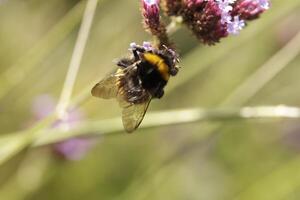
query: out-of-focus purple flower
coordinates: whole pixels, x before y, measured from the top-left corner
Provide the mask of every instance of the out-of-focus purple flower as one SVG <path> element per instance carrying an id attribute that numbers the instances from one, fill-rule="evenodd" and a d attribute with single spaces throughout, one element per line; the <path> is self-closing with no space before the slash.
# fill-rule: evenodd
<path id="1" fill-rule="evenodd" d="M 50 95 L 44 94 L 46 95 L 41 95 L 36 97 L 33 101 L 32 107 L 32 111 L 35 118 L 38 120 L 42 119 L 46 117 L 54 111 L 55 107 L 55 101 Z"/>
<path id="2" fill-rule="evenodd" d="M 77 160 L 83 157 L 87 152 L 87 151 L 93 147 L 95 143 L 92 139 L 88 138 L 73 138 L 59 143 L 52 146 L 53 150 L 59 155 L 67 159 L 72 160 Z M 41 95 L 35 98 L 33 102 L 32 109 L 33 114 L 36 120 L 40 120 L 46 117 L 55 111 L 55 107 L 56 103 L 55 99 L 51 96 L 46 94 L 45 95 Z M 74 128 L 78 123 L 84 119 L 83 113 L 79 109 L 75 109 L 70 112 L 62 119 L 53 124 L 52 127 L 66 129 L 68 130 Z"/>
<path id="3" fill-rule="evenodd" d="M 55 99 L 51 96 L 46 94 L 38 96 L 33 100 L 32 111 L 32 112 L 37 121 L 38 120 L 42 119 L 53 113 L 55 109 L 56 103 Z M 84 119 L 84 116 L 82 112 L 77 109 L 75 109 L 67 114 L 64 118 L 65 119 L 58 120 L 54 125 L 53 123 L 53 127 L 59 127 L 64 126 L 64 127 L 68 126 L 69 128 L 73 128 L 79 122 Z"/>
<path id="4" fill-rule="evenodd" d="M 83 158 L 88 152 L 95 143 L 96 142 L 87 138 L 73 138 L 53 145 L 54 149 L 53 147 L 54 152 L 66 159 L 71 160 L 79 160 Z"/>
<path id="5" fill-rule="evenodd" d="M 282 144 L 283 144 L 289 149 L 293 151 L 300 152 L 300 127 L 298 122 L 287 122 L 283 124 L 283 127 L 282 132 L 283 136 L 281 139 Z"/>

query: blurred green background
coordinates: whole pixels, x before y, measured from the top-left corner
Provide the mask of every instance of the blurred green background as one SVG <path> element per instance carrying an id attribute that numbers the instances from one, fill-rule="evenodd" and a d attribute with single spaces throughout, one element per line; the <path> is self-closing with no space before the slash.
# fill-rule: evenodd
<path id="1" fill-rule="evenodd" d="M 51 145 L 26 149 L 0 167 L 0 199 L 7 200 L 27 199 L 32 200 L 88 199 L 155 200 L 169 199 L 176 200 L 230 200 L 234 199 L 265 200 L 300 200 L 300 129 L 299 120 L 229 120 L 222 122 L 202 122 L 143 129 L 139 129 L 133 135 L 123 134 L 88 138 L 92 147 L 79 159 L 71 160 L 57 152 L 57 146 Z M 260 19 L 252 22 L 240 35 L 222 40 L 220 44 L 208 47 L 198 43 L 183 26 L 171 36 L 181 54 L 180 73 L 168 84 L 164 98 L 152 102 L 148 112 L 155 111 L 198 107 L 205 108 L 275 105 L 283 104 L 300 107 L 299 79 L 300 69 L 300 55 L 288 63 L 277 73 L 272 75 L 272 69 L 264 71 L 265 75 L 258 80 L 247 82 L 247 88 L 256 88 L 254 93 L 248 96 L 248 89 L 237 95 L 234 91 L 246 81 L 254 73 L 296 36 L 300 30 L 300 0 L 273 0 L 271 9 L 262 15 Z M 36 123 L 38 117 L 35 108 L 42 96 L 43 103 L 36 109 L 43 109 L 55 105 L 60 95 L 80 25 L 86 1 L 68 0 L 1 0 L 0 8 L 0 134 L 7 134 L 26 129 Z M 132 42 L 140 43 L 151 38 L 142 28 L 139 1 L 127 0 L 107 0 L 99 2 L 74 90 L 74 96 L 86 91 L 89 86 L 98 81 L 114 69 L 114 60 L 127 54 L 128 45 Z M 80 120 L 100 120 L 120 116 L 120 109 L 115 101 L 106 101 L 88 96 L 77 108 L 81 115 Z M 284 57 L 277 56 L 273 68 Z M 298 54 L 297 49 L 290 48 L 288 52 Z M 257 84 L 264 80 L 268 80 L 258 88 Z"/>

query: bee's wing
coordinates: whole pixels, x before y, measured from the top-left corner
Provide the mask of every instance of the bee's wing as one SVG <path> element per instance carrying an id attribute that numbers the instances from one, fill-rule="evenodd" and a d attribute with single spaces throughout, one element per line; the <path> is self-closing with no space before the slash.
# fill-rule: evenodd
<path id="1" fill-rule="evenodd" d="M 116 84 L 117 78 L 116 74 L 112 74 L 101 81 L 94 86 L 91 91 L 92 95 L 96 97 L 107 99 L 114 98 L 116 97 L 118 93 L 118 89 Z"/>
<path id="2" fill-rule="evenodd" d="M 143 103 L 130 103 L 126 101 L 127 97 L 123 97 L 124 93 L 120 92 L 120 90 L 117 83 L 122 77 L 131 76 L 130 73 L 136 73 L 134 70 L 136 69 L 133 65 L 125 69 L 119 70 L 114 74 L 107 77 L 98 83 L 93 87 L 91 92 L 93 96 L 106 99 L 116 98 L 119 103 L 120 107 L 123 107 L 122 116 L 123 126 L 128 133 L 130 133 L 137 129 L 143 119 L 148 107 L 151 100 L 151 95 L 146 92 L 142 98 L 144 98 Z M 140 90 L 144 90 L 141 85 L 135 85 L 135 89 L 141 86 Z"/>
<path id="3" fill-rule="evenodd" d="M 126 131 L 129 133 L 133 132 L 134 130 L 138 128 L 138 127 L 141 123 L 144 117 L 150 103 L 151 99 L 151 97 L 149 97 L 148 100 L 142 103 L 138 104 L 133 104 L 127 103 L 127 104 L 123 102 L 119 104 L 123 107 L 122 115 L 122 119 L 123 125 Z"/>

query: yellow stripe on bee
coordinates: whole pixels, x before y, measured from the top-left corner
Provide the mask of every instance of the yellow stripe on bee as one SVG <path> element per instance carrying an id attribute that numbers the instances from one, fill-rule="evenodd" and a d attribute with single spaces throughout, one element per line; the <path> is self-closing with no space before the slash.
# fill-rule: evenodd
<path id="1" fill-rule="evenodd" d="M 167 81 L 168 81 L 170 75 L 169 74 L 169 68 L 168 66 L 161 57 L 155 54 L 149 53 L 145 53 L 144 56 L 145 60 L 152 64 L 152 65 L 156 67 L 159 72 L 164 80 Z"/>

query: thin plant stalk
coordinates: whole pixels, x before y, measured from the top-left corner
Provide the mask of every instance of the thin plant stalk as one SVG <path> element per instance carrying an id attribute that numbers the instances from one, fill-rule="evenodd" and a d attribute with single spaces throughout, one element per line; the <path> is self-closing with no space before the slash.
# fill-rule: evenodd
<path id="1" fill-rule="evenodd" d="M 225 101 L 221 102 L 219 106 L 225 106 L 242 105 L 249 100 L 256 94 L 270 81 L 277 75 L 299 54 L 300 50 L 299 44 L 300 42 L 300 31 L 292 40 L 276 53 L 263 65 L 258 69 L 243 82 L 240 87 L 233 91 Z M 241 90 L 241 88 L 250 88 L 251 92 L 251 95 L 247 95 L 247 90 Z M 154 120 L 153 124 L 157 123 L 157 126 L 159 126 L 160 122 L 155 120 L 155 118 L 151 118 Z M 210 127 L 214 130 L 219 126 L 214 126 Z M 175 119 L 173 124 L 177 123 L 176 122 L 175 118 L 171 117 L 171 120 Z M 78 100 L 84 100 L 84 95 Z M 189 119 L 191 123 L 194 120 Z M 146 120 L 145 120 L 142 125 L 144 125 Z M 146 116 L 146 119 L 149 117 L 150 116 Z M 251 87 L 255 88 L 251 89 Z"/>
<path id="2" fill-rule="evenodd" d="M 58 115 L 61 119 L 65 116 L 67 107 L 68 107 L 73 90 L 74 86 L 77 76 L 82 59 L 90 31 L 92 23 L 95 13 L 98 1 L 99 0 L 88 0 L 82 21 L 77 40 L 75 44 L 75 46 L 71 59 L 67 74 L 62 91 L 56 110 L 56 111 Z"/>
<path id="3" fill-rule="evenodd" d="M 242 105 L 244 104 L 259 91 L 269 82 L 277 75 L 292 61 L 299 55 L 300 49 L 300 30 L 294 38 L 293 38 L 282 48 L 275 54 L 263 65 L 250 76 L 233 92 L 232 92 L 222 104 L 224 106 L 231 104 L 237 105 Z"/>
<path id="4" fill-rule="evenodd" d="M 26 53 L 11 66 L 7 70 L 0 74 L 0 79 L 1 83 L 0 90 L 0 100 L 6 96 L 8 92 L 12 90 L 20 84 L 37 65 L 40 62 L 56 47 L 63 41 L 66 37 L 77 25 L 80 21 L 84 8 L 84 3 L 80 2 L 72 8 L 44 37 Z"/>
<path id="5" fill-rule="evenodd" d="M 57 109 L 60 113 L 64 113 L 65 110 L 68 105 L 72 92 L 66 91 L 66 89 L 72 90 L 75 82 L 76 77 L 80 64 L 84 49 L 89 33 L 92 22 L 95 12 L 98 0 L 89 0 L 86 5 L 86 7 L 79 34 L 79 38 L 76 43 L 74 52 L 72 57 L 68 75 L 67 76 L 63 91 L 62 92 L 60 104 L 58 104 Z M 54 115 L 50 115 L 50 116 L 36 124 L 33 128 L 23 131 L 18 134 L 14 134 L 6 138 L 4 138 L 5 144 L 3 142 L 0 151 L 0 165 L 30 145 L 34 139 L 38 137 L 43 134 L 43 130 L 51 125 L 58 118 Z"/>
<path id="6" fill-rule="evenodd" d="M 228 97 L 222 102 L 219 104 L 222 106 L 242 105 L 250 100 L 256 94 L 268 83 L 286 67 L 290 62 L 294 60 L 299 53 L 299 37 L 299 32 L 290 42 L 275 54 L 263 65 L 252 75 L 251 75 L 242 83 L 240 87 L 237 87 L 234 91 L 230 93 Z M 147 172 L 142 172 L 143 180 L 138 179 L 128 186 L 128 188 L 120 195 L 122 196 L 129 193 L 135 193 L 140 190 L 137 188 L 145 186 L 146 182 L 153 178 L 153 171 L 161 170 L 166 166 L 164 160 L 160 166 L 159 163 L 156 167 L 147 169 Z M 205 132 L 201 134 L 202 136 L 201 140 L 204 140 L 214 133 L 214 131 L 222 126 L 221 122 L 216 124 L 211 124 L 206 127 Z M 169 156 L 166 160 L 169 160 L 169 158 L 178 158 L 177 154 L 187 146 L 183 145 L 174 153 Z M 243 90 L 240 88 L 249 88 L 254 85 L 256 85 L 252 91 L 251 90 L 251 95 L 246 95 L 243 99 L 242 96 L 243 94 L 247 93 L 247 90 Z M 269 75 L 262 76 L 262 72 L 269 73 L 266 69 L 272 68 Z M 262 79 L 256 84 L 256 79 L 252 77 L 259 77 Z M 284 58 L 281 57 L 284 56 L 291 51 L 292 54 Z M 173 85 L 172 89 L 176 88 L 177 85 Z M 195 72 L 193 75 L 191 72 L 191 77 L 195 76 Z M 294 44 L 291 42 L 298 42 Z M 234 44 L 232 48 L 236 47 Z M 180 81 L 184 82 L 185 80 Z M 279 60 L 284 59 L 281 61 Z"/>
<path id="7" fill-rule="evenodd" d="M 142 125 L 139 129 L 164 126 L 169 125 L 174 125 L 190 123 L 202 121 L 215 121 L 220 122 L 229 120 L 246 119 L 300 119 L 300 108 L 281 105 L 277 106 L 270 106 L 250 107 L 226 109 L 222 108 L 208 110 L 199 108 L 153 112 L 147 114 L 146 118 L 144 120 Z M 58 128 L 46 131 L 45 133 L 37 138 L 33 146 L 39 146 L 57 142 L 64 140 L 70 137 L 78 136 L 82 136 L 90 133 L 94 133 L 94 135 L 105 135 L 124 134 L 123 126 L 120 124 L 121 118 L 112 118 L 105 120 L 91 120 L 82 122 L 75 127 L 68 131 Z"/>
<path id="8" fill-rule="evenodd" d="M 86 90 L 85 92 L 85 90 L 77 96 L 71 101 L 73 106 L 77 104 L 77 105 L 83 102 L 87 97 L 89 93 L 90 92 L 86 92 L 90 89 Z M 285 12 L 286 14 L 288 10 L 289 11 L 297 5 L 299 5 L 299 3 L 297 3 L 294 1 L 288 1 L 291 3 L 285 4 L 286 6 L 287 7 L 283 8 L 280 10 L 278 15 L 282 16 Z M 185 81 L 179 81 L 174 88 L 173 86 L 172 89 L 173 89 L 177 86 L 183 83 Z M 33 131 L 30 129 L 31 130 L 27 130 L 28 132 L 28 133 Z M 248 39 L 252 38 L 249 36 L 250 37 L 245 37 Z M 222 57 L 223 54 L 222 54 L 218 57 Z M 239 45 L 233 45 L 235 47 Z M 71 137 L 72 137 L 72 135 L 68 136 Z M 278 16 L 277 16 L 278 18 L 280 17 Z M 7 156 L 10 157 L 12 156 Z M 193 74 L 195 74 L 194 72 Z M 34 131 L 36 130 L 32 130 Z M 4 160 L 6 160 L 5 158 Z"/>

